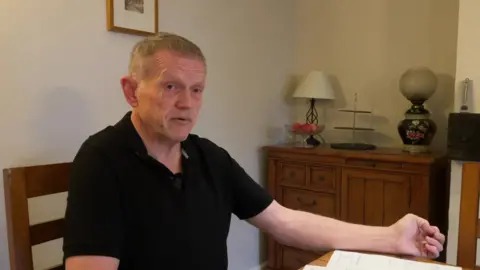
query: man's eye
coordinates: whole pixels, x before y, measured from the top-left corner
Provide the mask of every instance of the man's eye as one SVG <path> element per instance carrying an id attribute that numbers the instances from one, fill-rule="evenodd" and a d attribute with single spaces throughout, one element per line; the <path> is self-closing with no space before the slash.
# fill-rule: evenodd
<path id="1" fill-rule="evenodd" d="M 174 89 L 174 85 L 172 84 L 168 84 L 167 83 L 166 88 L 170 90 Z"/>

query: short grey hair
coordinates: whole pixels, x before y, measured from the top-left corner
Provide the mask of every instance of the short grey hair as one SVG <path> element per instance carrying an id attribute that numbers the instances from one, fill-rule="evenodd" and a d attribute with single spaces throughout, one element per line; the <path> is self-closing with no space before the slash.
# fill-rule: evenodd
<path id="1" fill-rule="evenodd" d="M 129 66 L 129 74 L 131 75 L 141 73 L 139 74 L 144 74 L 148 65 L 145 64 L 146 60 L 160 50 L 166 50 L 178 53 L 183 56 L 195 58 L 200 60 L 206 64 L 206 59 L 201 49 L 193 42 L 186 38 L 179 35 L 167 32 L 160 32 L 147 37 L 135 44 L 131 52 Z"/>

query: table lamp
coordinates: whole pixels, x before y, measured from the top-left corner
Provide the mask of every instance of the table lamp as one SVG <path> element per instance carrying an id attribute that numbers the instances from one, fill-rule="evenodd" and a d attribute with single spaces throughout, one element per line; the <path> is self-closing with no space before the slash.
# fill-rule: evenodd
<path id="1" fill-rule="evenodd" d="M 306 124 L 314 124 L 318 125 L 318 113 L 315 107 L 315 103 L 316 99 L 331 100 L 335 99 L 332 86 L 327 76 L 324 72 L 315 70 L 310 72 L 301 82 L 294 92 L 293 97 L 296 98 L 300 98 L 309 99 L 310 106 L 306 114 Z M 319 141 L 314 138 L 312 134 L 307 140 L 307 143 L 311 145 L 318 145 Z"/>

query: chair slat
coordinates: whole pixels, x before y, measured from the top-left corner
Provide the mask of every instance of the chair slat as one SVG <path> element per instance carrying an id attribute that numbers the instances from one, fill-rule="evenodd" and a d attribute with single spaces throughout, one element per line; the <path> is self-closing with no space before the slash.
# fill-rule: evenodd
<path id="1" fill-rule="evenodd" d="M 460 266 L 468 268 L 474 268 L 476 265 L 476 246 L 478 231 L 478 211 L 480 190 L 480 164 L 474 163 L 464 163 L 462 173 L 461 199 L 460 204 L 460 215 L 458 240 L 457 263 Z"/>
<path id="2" fill-rule="evenodd" d="M 47 222 L 34 225 L 30 227 L 30 236 L 31 246 L 36 245 L 53 240 L 58 239 L 63 237 L 64 219 L 55 220 Z"/>
<path id="3" fill-rule="evenodd" d="M 29 226 L 28 203 L 26 195 L 26 184 L 24 175 L 20 170 L 4 169 L 3 171 L 4 187 L 7 225 L 7 230 L 11 270 L 33 270 L 33 263 L 30 243 Z"/>
<path id="4" fill-rule="evenodd" d="M 480 219 L 478 219 L 477 222 L 477 227 L 476 232 L 477 230 L 476 237 L 479 238 L 480 238 Z"/>
<path id="5" fill-rule="evenodd" d="M 68 189 L 68 179 L 71 167 L 71 163 L 61 163 L 55 164 L 27 167 L 18 170 L 24 170 L 26 182 L 26 193 L 28 198 L 36 197 L 40 196 L 53 194 L 62 192 L 66 192 Z"/>

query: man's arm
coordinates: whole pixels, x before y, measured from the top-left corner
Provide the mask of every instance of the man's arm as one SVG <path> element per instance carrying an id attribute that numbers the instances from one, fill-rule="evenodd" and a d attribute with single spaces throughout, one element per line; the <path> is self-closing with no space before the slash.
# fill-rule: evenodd
<path id="1" fill-rule="evenodd" d="M 233 213 L 241 219 L 246 219 L 255 226 L 267 232 L 275 237 L 277 241 L 287 245 L 309 250 L 350 249 L 389 252 L 394 250 L 395 245 L 394 232 L 391 228 L 383 227 L 374 227 L 351 224 L 330 218 L 285 208 L 276 202 L 271 195 L 250 177 L 238 163 L 224 151 L 227 162 L 224 167 L 230 167 L 230 179 L 233 189 Z"/>
<path id="2" fill-rule="evenodd" d="M 296 247 L 306 250 L 323 250 L 340 249 L 381 252 L 396 253 L 396 235 L 394 230 L 390 227 L 377 227 L 348 223 L 338 220 L 305 212 L 288 209 L 273 201 L 263 212 L 248 220 L 251 224 L 269 233 L 279 242 L 285 245 Z"/>
<path id="3" fill-rule="evenodd" d="M 66 270 L 118 270 L 119 260 L 123 242 L 124 227 L 121 208 L 120 189 L 116 174 L 106 155 L 99 149 L 87 141 L 83 145 L 74 159 L 70 177 L 66 212 L 65 217 L 65 232 L 63 246 Z"/>

